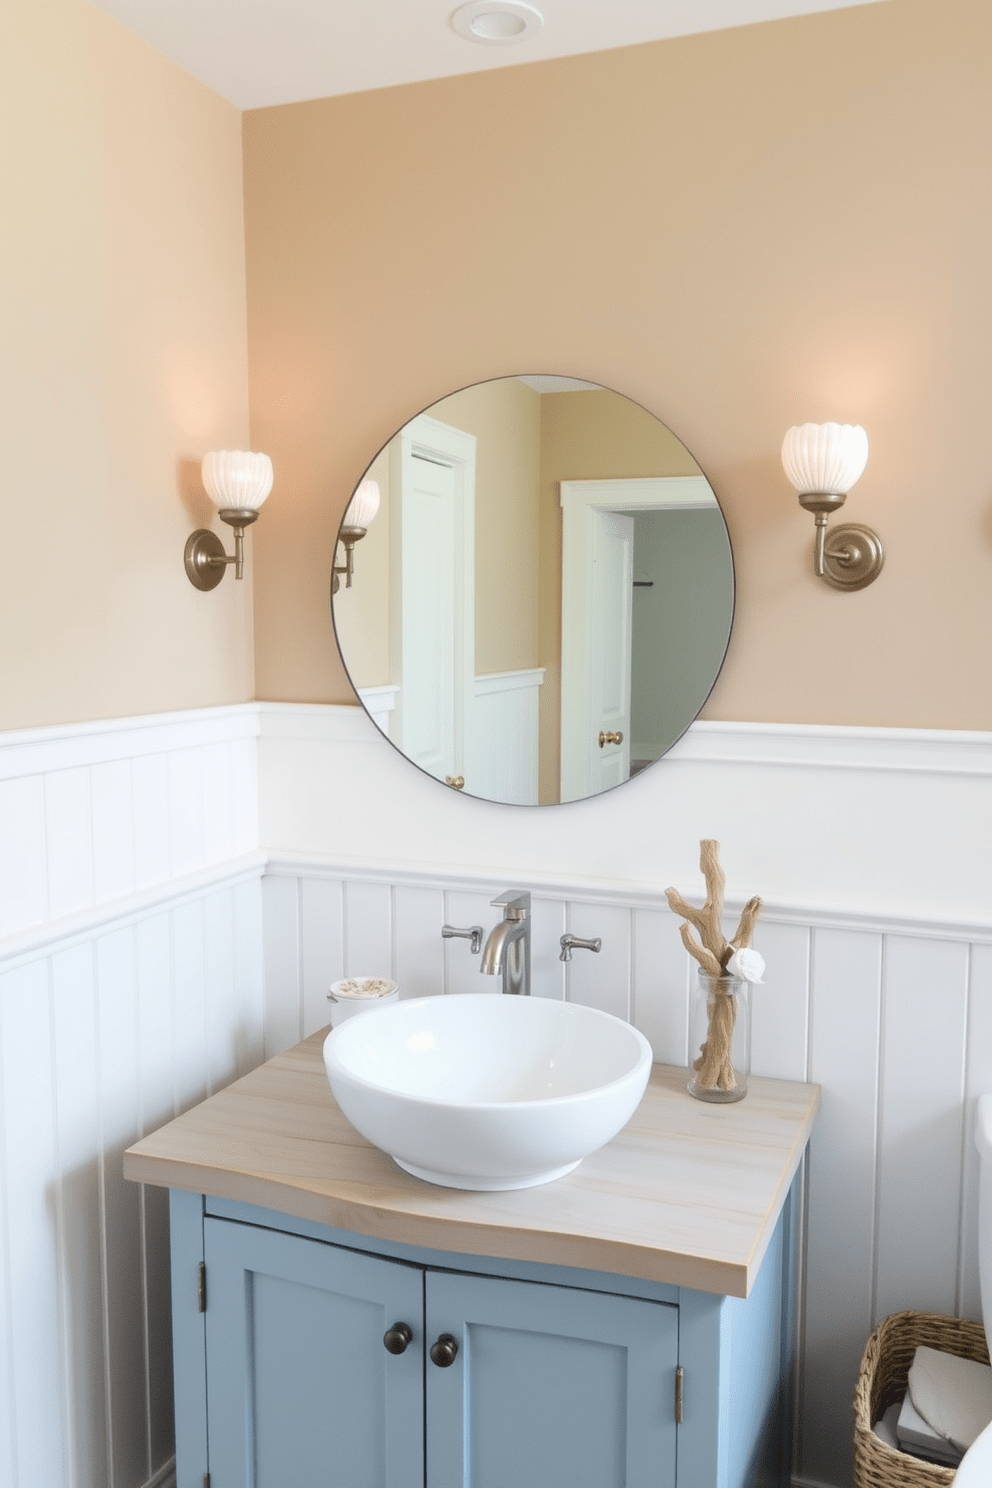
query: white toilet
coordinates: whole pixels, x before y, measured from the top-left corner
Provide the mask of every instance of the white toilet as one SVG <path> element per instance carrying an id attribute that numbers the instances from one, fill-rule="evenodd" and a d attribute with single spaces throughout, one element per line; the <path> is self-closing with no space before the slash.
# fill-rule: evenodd
<path id="1" fill-rule="evenodd" d="M 979 1256 L 982 1305 L 986 1334 L 992 1352 L 992 1094 L 984 1094 L 977 1103 L 975 1138 L 980 1160 L 979 1230 Z M 976 1439 L 965 1455 L 955 1475 L 954 1488 L 992 1488 L 992 1423 Z"/>

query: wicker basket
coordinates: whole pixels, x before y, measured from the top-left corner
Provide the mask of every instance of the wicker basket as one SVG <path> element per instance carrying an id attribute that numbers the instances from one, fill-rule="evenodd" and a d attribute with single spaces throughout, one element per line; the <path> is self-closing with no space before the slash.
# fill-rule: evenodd
<path id="1" fill-rule="evenodd" d="M 954 1482 L 954 1469 L 923 1461 L 887 1446 L 871 1428 L 890 1405 L 905 1396 L 909 1371 L 916 1348 L 922 1345 L 986 1364 L 990 1363 L 983 1324 L 927 1313 L 910 1311 L 889 1315 L 868 1339 L 855 1391 L 855 1488 L 941 1488 Z"/>

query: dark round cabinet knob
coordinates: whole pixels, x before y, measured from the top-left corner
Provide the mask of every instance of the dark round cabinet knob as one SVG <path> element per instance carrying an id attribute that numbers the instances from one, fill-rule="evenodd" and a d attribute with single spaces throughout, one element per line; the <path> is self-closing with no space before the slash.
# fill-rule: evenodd
<path id="1" fill-rule="evenodd" d="M 451 1334 L 441 1334 L 430 1349 L 430 1358 L 437 1367 L 445 1368 L 453 1364 L 458 1352 L 458 1342 Z"/>
<path id="2" fill-rule="evenodd" d="M 402 1355 L 412 1340 L 413 1334 L 409 1326 L 402 1321 L 391 1326 L 383 1336 L 383 1343 L 388 1352 L 395 1355 Z"/>

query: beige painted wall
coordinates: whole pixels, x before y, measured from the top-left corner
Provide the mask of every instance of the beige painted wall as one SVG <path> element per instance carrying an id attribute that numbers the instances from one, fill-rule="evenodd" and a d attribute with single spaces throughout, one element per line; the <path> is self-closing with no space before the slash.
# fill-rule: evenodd
<path id="1" fill-rule="evenodd" d="M 272 452 L 282 480 L 256 536 L 256 666 L 261 697 L 343 702 L 351 696 L 335 653 L 326 596 L 332 537 L 351 488 L 374 452 L 412 414 L 457 386 L 523 369 L 568 373 L 618 388 L 667 422 L 696 455 L 728 514 L 738 571 L 738 615 L 727 665 L 707 708 L 709 717 L 963 728 L 992 727 L 992 672 L 974 652 L 987 635 L 992 569 L 992 470 L 983 433 L 992 396 L 992 197 L 986 188 L 992 109 L 985 64 L 992 51 L 992 10 L 984 0 L 897 0 L 818 16 L 254 113 L 245 116 L 249 336 L 253 441 Z M 877 524 L 888 547 L 886 570 L 872 589 L 844 596 L 810 577 L 812 525 L 787 486 L 777 452 L 789 424 L 830 418 L 864 422 L 872 444 L 868 469 L 847 504 L 851 519 Z"/>
<path id="2" fill-rule="evenodd" d="M 0 448 L 3 452 L 0 558 L 0 729 L 244 700 L 252 695 L 251 586 L 228 578 L 213 594 L 198 594 L 186 580 L 181 559 L 187 532 L 215 517 L 198 479 L 199 458 L 207 448 L 246 446 L 247 382 L 240 114 L 84 0 L 31 0 L 4 7 L 0 92 L 3 241 L 0 286 Z"/>
<path id="3" fill-rule="evenodd" d="M 353 550 L 354 582 L 348 587 L 344 575 L 339 576 L 339 589 L 333 600 L 333 622 L 341 655 L 346 658 L 348 674 L 356 688 L 381 685 L 391 681 L 389 588 L 390 584 L 391 493 L 389 447 L 378 453 L 365 474 L 380 487 L 380 507 L 374 520 Z M 346 561 L 345 549 L 340 548 L 335 557 L 342 568 Z"/>
<path id="4" fill-rule="evenodd" d="M 516 379 L 503 379 L 458 391 L 427 410 L 430 417 L 472 436 L 476 439 L 474 521 L 475 527 L 475 670 L 478 675 L 537 665 L 538 495 L 541 425 L 541 396 Z M 390 604 L 389 541 L 393 523 L 389 452 L 399 441 L 392 441 L 375 459 L 366 474 L 379 485 L 381 501 L 378 514 L 355 550 L 355 580 L 351 587 L 342 584 L 333 603 L 334 627 L 350 679 L 358 689 L 398 680 L 389 654 Z M 337 561 L 344 562 L 343 548 Z"/>
<path id="5" fill-rule="evenodd" d="M 476 672 L 483 675 L 538 665 L 537 618 L 538 554 L 538 489 L 541 431 L 541 395 L 513 378 L 461 390 L 432 409 L 432 415 L 474 435 L 477 441 L 475 529 L 476 565 Z"/>

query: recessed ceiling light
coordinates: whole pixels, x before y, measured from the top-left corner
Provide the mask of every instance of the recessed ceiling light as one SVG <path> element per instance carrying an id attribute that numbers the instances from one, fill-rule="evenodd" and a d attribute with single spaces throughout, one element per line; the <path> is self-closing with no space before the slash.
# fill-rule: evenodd
<path id="1" fill-rule="evenodd" d="M 504 44 L 518 42 L 537 34 L 543 26 L 543 16 L 539 10 L 518 0 L 471 0 L 454 11 L 450 18 L 454 30 L 466 39 L 485 44 Z"/>

